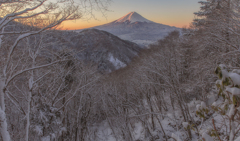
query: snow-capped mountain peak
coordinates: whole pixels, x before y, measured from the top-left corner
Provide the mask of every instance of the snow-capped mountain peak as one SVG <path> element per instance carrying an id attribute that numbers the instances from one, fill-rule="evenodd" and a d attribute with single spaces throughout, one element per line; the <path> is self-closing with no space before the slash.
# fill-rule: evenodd
<path id="1" fill-rule="evenodd" d="M 93 28 L 100 30 L 106 31 L 114 35 L 115 35 L 124 40 L 127 40 L 136 43 L 142 47 L 146 47 L 150 44 L 152 44 L 156 42 L 160 39 L 162 39 L 166 36 L 171 32 L 175 30 L 181 30 L 178 28 L 174 27 L 154 22 L 147 19 L 143 17 L 139 14 L 135 12 L 131 12 L 121 18 L 109 23 L 102 25 L 94 27 Z"/>
<path id="2" fill-rule="evenodd" d="M 143 17 L 139 14 L 136 12 L 131 12 L 121 18 L 113 22 L 115 23 L 119 23 L 130 22 L 131 23 L 140 22 L 153 23 L 153 22 Z"/>

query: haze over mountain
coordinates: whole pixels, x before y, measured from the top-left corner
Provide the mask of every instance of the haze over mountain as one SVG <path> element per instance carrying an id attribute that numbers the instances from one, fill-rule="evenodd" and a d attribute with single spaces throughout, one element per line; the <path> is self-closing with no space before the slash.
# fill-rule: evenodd
<path id="1" fill-rule="evenodd" d="M 93 27 L 93 28 L 106 31 L 115 35 L 121 38 L 122 39 L 131 41 L 136 43 L 140 45 L 144 45 L 145 46 L 155 42 L 160 39 L 164 38 L 169 33 L 172 31 L 181 29 L 174 27 L 157 23 L 156 23 L 145 18 L 136 12 L 131 12 L 121 18 L 114 21 L 110 23 L 104 25 Z"/>

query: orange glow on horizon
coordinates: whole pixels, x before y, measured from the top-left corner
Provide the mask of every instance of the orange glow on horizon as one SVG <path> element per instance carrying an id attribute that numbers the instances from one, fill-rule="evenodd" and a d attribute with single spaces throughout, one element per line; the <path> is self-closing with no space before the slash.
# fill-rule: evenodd
<path id="1" fill-rule="evenodd" d="M 116 20 L 124 16 L 130 12 L 136 12 L 142 16 L 143 17 L 151 21 L 162 24 L 172 26 L 179 27 L 177 28 L 189 27 L 190 23 L 193 21 L 194 15 L 193 13 L 199 10 L 199 5 L 198 0 L 180 0 L 182 1 L 176 0 L 169 1 L 159 0 L 160 1 L 152 0 L 147 1 L 145 0 L 139 0 L 135 1 L 131 0 L 114 0 L 109 7 L 109 11 L 105 13 L 104 11 L 104 15 L 99 11 L 93 11 L 94 17 L 92 17 L 87 14 L 82 17 L 82 19 L 74 21 L 67 21 L 65 22 L 61 25 L 62 29 L 67 30 L 73 30 L 89 28 L 106 24 Z"/>
<path id="2" fill-rule="evenodd" d="M 81 21 L 77 22 L 74 22 L 69 21 L 65 22 L 62 24 L 60 26 L 62 30 L 72 30 L 83 29 L 93 27 L 98 25 L 95 23 L 96 24 L 92 23 L 86 23 L 88 24 L 84 23 L 84 25 Z"/>
<path id="3" fill-rule="evenodd" d="M 61 28 L 61 30 L 77 30 L 89 28 L 93 27 L 98 26 L 109 23 L 110 22 L 104 23 L 82 23 L 81 21 L 77 22 L 73 22 L 69 21 L 64 23 L 60 26 Z M 162 24 L 172 26 L 179 27 L 177 28 L 189 27 L 190 23 L 191 23 L 191 21 L 187 22 L 179 22 L 175 23 L 166 21 L 167 22 L 163 22 L 159 23 Z M 156 23 L 158 23 L 157 21 Z"/>

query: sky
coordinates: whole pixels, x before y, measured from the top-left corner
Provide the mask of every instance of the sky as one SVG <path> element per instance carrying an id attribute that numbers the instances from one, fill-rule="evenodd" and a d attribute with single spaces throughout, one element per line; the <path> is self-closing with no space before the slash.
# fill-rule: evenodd
<path id="1" fill-rule="evenodd" d="M 200 4 L 197 2 L 200 0 L 112 0 L 112 1 L 108 7 L 108 11 L 105 11 L 104 14 L 102 12 L 98 11 L 94 11 L 93 14 L 95 18 L 94 18 L 88 14 L 83 14 L 83 18 L 79 19 L 81 20 L 69 21 L 65 22 L 62 24 L 62 28 L 70 30 L 81 29 L 92 27 L 109 23 L 118 19 L 124 16 L 133 11 L 138 13 L 147 19 L 155 22 L 167 25 L 174 26 L 182 28 L 187 26 L 191 23 L 194 18 L 194 14 L 192 13 L 199 11 Z M 102 0 L 105 1 L 107 0 Z"/>

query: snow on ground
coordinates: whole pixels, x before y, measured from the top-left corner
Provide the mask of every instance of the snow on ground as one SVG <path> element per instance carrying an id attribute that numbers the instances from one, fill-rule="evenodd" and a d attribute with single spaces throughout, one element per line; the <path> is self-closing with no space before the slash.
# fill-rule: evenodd
<path id="1" fill-rule="evenodd" d="M 161 120 L 162 128 L 163 126 L 164 131 L 170 140 L 170 141 L 174 141 L 171 137 L 173 133 L 179 140 L 177 141 L 181 141 L 187 137 L 185 129 L 183 128 L 181 124 L 183 120 L 178 114 L 180 113 L 177 110 L 173 115 L 172 112 L 170 112 L 164 116 L 165 118 Z M 107 122 L 108 121 L 103 121 L 102 123 L 97 126 L 95 133 L 96 137 L 94 140 L 97 141 L 116 141 L 115 137 L 112 131 Z M 137 121 L 134 124 L 132 133 L 134 140 L 145 141 L 150 141 L 150 139 L 146 137 L 146 132 L 141 122 Z M 163 138 L 164 133 L 163 135 L 162 129 L 158 126 L 155 131 L 151 131 L 151 134 L 154 136 L 158 136 L 159 138 L 155 140 L 157 141 L 161 141 L 166 139 Z M 197 136 L 193 134 L 193 141 L 197 141 L 198 140 Z M 173 120 L 173 118 L 174 116 L 179 118 L 177 120 Z M 120 141 L 125 141 L 123 140 L 117 140 Z"/>
<path id="2" fill-rule="evenodd" d="M 144 140 L 144 136 L 145 137 L 143 133 L 144 133 L 144 129 L 142 124 L 140 122 L 136 122 L 138 123 L 135 123 L 135 128 L 133 132 L 133 135 L 136 140 Z"/>
<path id="3" fill-rule="evenodd" d="M 154 141 L 161 141 L 165 140 L 164 133 L 165 133 L 169 141 L 182 141 L 188 139 L 188 133 L 186 128 L 192 124 L 185 122 L 179 109 L 175 109 L 175 112 L 170 108 L 168 111 L 161 114 L 159 112 L 154 114 L 159 114 L 159 120 L 154 120 L 156 128 L 154 131 L 150 131 L 150 134 L 155 137 Z M 206 103 L 198 100 L 193 100 L 187 104 L 190 110 L 190 114 L 194 121 L 196 122 L 194 127 L 195 130 L 191 130 L 192 136 L 192 141 L 197 141 L 203 137 L 208 141 L 212 141 L 212 137 L 209 137 L 210 133 L 213 129 L 212 119 L 214 119 L 216 127 L 221 127 L 222 120 L 222 116 L 218 114 L 211 114 L 207 116 L 204 120 L 196 115 L 196 106 L 199 105 L 201 109 L 206 107 Z M 134 117 L 138 117 L 145 116 L 151 114 L 146 114 L 136 115 L 132 112 L 133 114 L 129 115 L 131 118 L 131 124 L 132 136 L 134 139 L 134 141 L 150 141 L 149 135 L 147 131 L 145 130 L 146 128 L 138 118 L 135 119 Z M 103 122 L 99 124 L 96 128 L 96 132 L 97 138 L 93 141 L 116 141 L 115 137 L 107 121 L 103 121 Z M 219 105 L 223 99 L 220 98 L 216 101 L 216 95 L 210 95 L 208 100 L 207 105 Z M 226 132 L 224 127 L 217 130 L 222 133 Z M 148 123 L 152 122 L 149 115 Z M 163 132 L 159 122 L 160 122 L 164 130 Z M 144 102 L 146 107 L 148 106 L 146 102 Z M 118 141 L 123 141 L 125 140 L 118 139 Z M 113 56 L 109 56 L 114 60 Z M 120 134 L 116 133 L 119 137 Z M 172 139 L 173 136 L 176 140 Z M 229 109 L 232 107 L 229 105 Z M 195 126 L 197 126 L 197 131 L 195 127 Z M 229 125 L 228 121 L 226 124 Z"/>
<path id="4" fill-rule="evenodd" d="M 104 121 L 94 129 L 96 130 L 95 133 L 95 137 L 97 137 L 93 140 L 100 141 L 116 141 L 116 140 L 111 129 L 108 124 L 107 121 Z"/>

